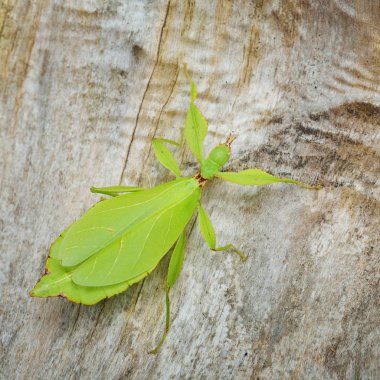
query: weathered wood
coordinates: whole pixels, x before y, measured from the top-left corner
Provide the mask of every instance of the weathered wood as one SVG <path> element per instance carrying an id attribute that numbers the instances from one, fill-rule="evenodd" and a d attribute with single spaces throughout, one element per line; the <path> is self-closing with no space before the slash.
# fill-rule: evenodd
<path id="1" fill-rule="evenodd" d="M 0 149 L 1 191 L 0 214 L 1 352 L 0 377 L 4 379 L 285 379 L 380 379 L 379 203 L 380 49 L 380 7 L 377 1 L 140 1 L 0 1 Z M 244 188 L 216 181 L 207 187 L 203 203 L 213 219 L 221 244 L 232 242 L 251 255 L 244 265 L 231 254 L 210 254 L 196 227 L 190 230 L 184 271 L 172 292 L 172 328 L 162 352 L 158 356 L 147 355 L 162 333 L 164 318 L 164 289 L 167 260 L 149 277 L 123 294 L 91 307 L 80 306 L 61 299 L 31 299 L 27 294 L 42 273 L 49 246 L 60 232 L 99 198 L 88 192 L 90 185 L 126 184 L 148 186 L 170 179 L 170 175 L 155 161 L 150 143 L 152 136 L 178 138 L 188 103 L 188 84 L 180 65 L 186 61 L 199 89 L 199 105 L 210 122 L 210 133 L 206 141 L 210 146 L 224 139 L 230 129 L 238 133 L 230 169 L 256 167 L 306 182 L 325 185 L 318 193 L 281 184 L 263 188 Z M 193 173 L 196 169 L 188 150 L 179 152 L 186 173 Z"/>

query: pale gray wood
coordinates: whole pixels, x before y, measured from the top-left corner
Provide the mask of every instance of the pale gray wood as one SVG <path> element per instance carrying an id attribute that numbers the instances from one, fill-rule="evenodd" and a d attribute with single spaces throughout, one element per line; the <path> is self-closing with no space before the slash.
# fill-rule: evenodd
<path id="1" fill-rule="evenodd" d="M 0 378 L 10 379 L 380 379 L 379 209 L 380 41 L 380 7 L 378 1 L 163 1 L 0 1 L 0 154 L 1 186 L 0 219 L 1 349 Z M 167 258 L 152 275 L 123 294 L 87 308 L 61 299 L 31 299 L 27 294 L 42 273 L 49 246 L 59 233 L 98 199 L 87 190 L 92 185 L 124 184 L 150 186 L 172 178 L 155 162 L 150 143 L 152 136 L 178 138 L 189 100 L 188 85 L 181 66 L 185 60 L 199 88 L 199 105 L 211 124 L 206 146 L 217 144 L 233 129 L 238 135 L 229 169 L 256 167 L 306 182 L 324 184 L 322 191 L 312 191 L 281 184 L 263 188 L 245 188 L 216 181 L 206 187 L 203 204 L 213 219 L 220 244 L 232 242 L 251 255 L 244 265 L 231 253 L 210 254 L 195 225 L 191 228 L 184 271 L 172 292 L 172 328 L 162 352 L 156 356 L 146 354 L 161 337 L 164 320 L 164 291 Z M 188 150 L 179 152 L 186 174 L 197 170 Z"/>

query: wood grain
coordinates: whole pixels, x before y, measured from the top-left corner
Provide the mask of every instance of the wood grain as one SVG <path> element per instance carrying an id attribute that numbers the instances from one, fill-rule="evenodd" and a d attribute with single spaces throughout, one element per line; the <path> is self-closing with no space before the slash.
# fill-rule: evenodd
<path id="1" fill-rule="evenodd" d="M 54 1 L 0 0 L 0 287 L 0 379 L 380 379 L 380 274 L 379 242 L 380 10 L 379 2 L 368 0 L 286 1 L 147 1 Z M 210 147 L 223 140 L 231 129 L 238 134 L 228 169 L 235 170 L 257 167 L 278 175 L 325 186 L 317 192 L 282 184 L 259 188 L 240 187 L 217 180 L 206 187 L 203 203 L 213 219 L 220 244 L 233 243 L 251 255 L 244 265 L 233 254 L 209 252 L 194 222 L 190 229 L 184 271 L 172 291 L 172 328 L 162 352 L 156 356 L 146 354 L 160 338 L 164 322 L 164 288 L 167 259 L 144 281 L 122 294 L 88 308 L 59 299 L 31 299 L 27 294 L 42 273 L 49 246 L 59 233 L 99 198 L 89 193 L 89 187 L 122 184 L 152 186 L 172 178 L 156 161 L 150 144 L 154 135 L 178 140 L 189 100 L 188 84 L 181 66 L 186 61 L 200 92 L 198 105 L 209 120 L 210 131 L 205 143 Z M 198 170 L 188 150 L 182 149 L 177 154 L 187 175 Z"/>

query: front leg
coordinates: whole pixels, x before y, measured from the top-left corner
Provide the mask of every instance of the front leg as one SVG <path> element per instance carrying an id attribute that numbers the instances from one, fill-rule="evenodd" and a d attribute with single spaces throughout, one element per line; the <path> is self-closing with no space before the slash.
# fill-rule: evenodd
<path id="1" fill-rule="evenodd" d="M 95 187 L 91 187 L 90 190 L 93 193 L 97 193 L 111 196 L 113 197 L 133 192 L 138 192 L 144 190 L 144 188 L 129 186 L 112 186 L 108 187 L 99 188 Z"/>

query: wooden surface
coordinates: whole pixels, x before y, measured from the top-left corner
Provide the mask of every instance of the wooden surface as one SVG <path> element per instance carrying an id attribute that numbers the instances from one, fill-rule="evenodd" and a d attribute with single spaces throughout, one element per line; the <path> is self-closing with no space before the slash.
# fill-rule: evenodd
<path id="1" fill-rule="evenodd" d="M 379 152 L 380 98 L 380 7 L 377 1 L 366 0 L 304 1 L 140 1 L 32 1 L 0 0 L 0 248 L 0 328 L 1 346 L 0 379 L 380 379 L 380 364 Z M 310 191 L 283 184 L 259 188 L 241 187 L 216 180 L 205 190 L 203 203 L 214 222 L 220 245 L 232 242 L 250 255 L 248 262 L 243 264 L 231 253 L 210 253 L 196 226 L 190 230 L 184 271 L 172 291 L 172 328 L 162 352 L 156 356 L 146 354 L 161 337 L 164 320 L 164 289 L 167 258 L 147 280 L 130 288 L 127 292 L 91 307 L 80 306 L 58 298 L 30 299 L 28 293 L 42 273 L 50 245 L 59 233 L 99 198 L 89 193 L 89 187 L 119 184 L 152 186 L 172 178 L 155 160 L 151 147 L 152 136 L 178 139 L 189 100 L 188 85 L 181 66 L 186 61 L 200 92 L 198 104 L 210 122 L 207 147 L 222 141 L 231 129 L 238 134 L 229 168 L 234 170 L 255 167 L 312 184 L 324 184 L 322 191 Z M 189 152 L 182 149 L 177 155 L 189 175 L 197 170 Z"/>

